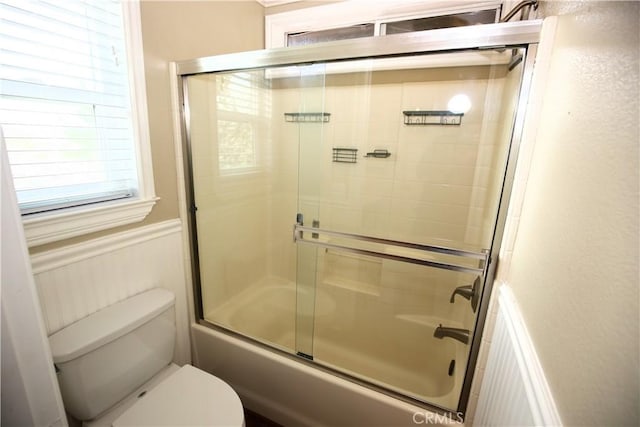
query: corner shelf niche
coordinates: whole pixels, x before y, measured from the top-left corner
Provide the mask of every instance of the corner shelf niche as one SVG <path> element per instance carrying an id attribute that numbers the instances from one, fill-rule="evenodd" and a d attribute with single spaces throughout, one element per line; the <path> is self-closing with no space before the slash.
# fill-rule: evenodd
<path id="1" fill-rule="evenodd" d="M 456 113 L 446 110 L 415 110 L 411 111 L 403 111 L 405 125 L 455 125 L 459 126 L 461 124 L 461 120 L 464 113 Z"/>

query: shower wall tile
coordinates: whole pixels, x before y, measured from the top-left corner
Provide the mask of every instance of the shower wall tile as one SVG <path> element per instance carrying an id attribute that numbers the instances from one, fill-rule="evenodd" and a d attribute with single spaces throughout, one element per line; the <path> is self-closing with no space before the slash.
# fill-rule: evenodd
<path id="1" fill-rule="evenodd" d="M 370 114 L 371 121 L 365 130 L 365 140 L 370 144 L 383 143 L 390 144 L 388 143 L 394 144 L 397 142 L 399 129 L 400 129 L 400 120 L 397 120 L 398 115 L 398 109 L 392 114 Z M 389 120 L 390 116 L 396 120 Z"/>
<path id="2" fill-rule="evenodd" d="M 369 158 L 363 158 L 361 167 L 359 169 L 360 175 L 369 180 L 379 178 L 396 181 L 397 169 L 396 163 L 392 162 L 385 162 L 385 159 Z M 370 151 L 372 147 L 365 147 L 362 153 Z M 383 147 L 389 149 L 389 151 L 393 153 L 393 147 Z"/>
<path id="3" fill-rule="evenodd" d="M 399 110 L 402 106 L 403 99 L 401 91 L 398 90 L 397 84 L 378 84 L 374 81 L 374 89 L 370 91 L 370 100 L 371 104 L 369 108 L 373 117 L 387 120 L 390 118 L 400 117 Z"/>
<path id="4" fill-rule="evenodd" d="M 363 139 L 363 135 L 366 128 L 364 124 L 360 122 L 353 122 L 341 121 L 343 122 L 337 121 L 331 125 L 325 126 L 333 129 L 333 139 L 335 142 L 337 147 L 349 147 L 359 145 L 359 142 Z M 332 113 L 332 117 L 337 114 Z"/>
<path id="5" fill-rule="evenodd" d="M 482 143 L 478 148 L 477 157 L 476 161 L 478 166 L 485 167 L 492 167 L 496 163 L 497 159 L 496 151 L 501 147 L 495 144 L 486 143 Z"/>
<path id="6" fill-rule="evenodd" d="M 402 84 L 353 84 L 327 88 L 325 110 L 331 113 L 331 121 L 324 126 L 324 162 L 330 154 L 331 147 L 353 147 L 359 150 L 356 164 L 325 164 L 321 173 L 314 172 L 323 179 L 319 198 L 322 227 L 358 233 L 450 246 L 480 245 L 486 238 L 482 231 L 489 201 L 495 192 L 490 181 L 496 162 L 495 149 L 501 146 L 497 139 L 500 128 L 498 119 L 488 121 L 483 112 L 489 97 L 502 96 L 499 85 L 490 84 L 486 79 L 465 83 L 462 88 L 459 82 L 410 83 Z M 474 279 L 404 264 L 384 261 L 379 282 L 366 264 L 355 266 L 353 259 L 343 263 L 324 263 L 324 270 L 349 283 L 362 279 L 378 288 L 381 295 L 377 305 L 370 301 L 371 311 L 383 303 L 389 313 L 417 313 L 442 319 L 463 319 L 465 326 L 473 317 L 466 302 L 448 303 L 451 294 L 456 286 L 470 283 Z M 475 108 L 464 117 L 462 126 L 404 126 L 402 111 L 412 109 L 445 109 L 449 98 L 459 92 L 469 93 Z M 367 159 L 360 157 L 375 148 L 386 148 L 393 154 L 387 159 Z M 357 298 L 350 307 L 356 311 Z M 384 316 L 373 316 L 372 323 Z"/>
<path id="7" fill-rule="evenodd" d="M 382 167 L 377 168 L 380 173 L 370 172 L 372 176 L 368 176 L 352 178 L 351 182 L 355 188 L 356 193 L 365 196 L 378 196 L 391 197 L 394 183 L 393 179 L 384 176 L 387 168 Z"/>
<path id="8" fill-rule="evenodd" d="M 362 213 L 362 225 L 363 229 L 370 233 L 374 236 L 385 238 L 393 237 L 387 233 L 383 230 L 390 230 L 390 215 L 388 211 L 380 213 L 375 213 L 367 210 Z"/>

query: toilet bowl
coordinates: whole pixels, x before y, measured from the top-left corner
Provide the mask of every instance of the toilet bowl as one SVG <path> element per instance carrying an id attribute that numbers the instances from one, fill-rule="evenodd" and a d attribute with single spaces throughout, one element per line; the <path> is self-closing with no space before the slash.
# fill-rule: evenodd
<path id="1" fill-rule="evenodd" d="M 68 413 L 87 426 L 239 426 L 244 426 L 244 414 L 240 398 L 228 384 L 216 377 L 190 365 L 179 367 L 172 362 L 175 339 L 174 298 L 172 293 L 163 289 L 153 289 L 107 307 L 51 335 L 49 340 L 65 407 Z"/>
<path id="2" fill-rule="evenodd" d="M 244 422 L 242 406 L 237 395 L 230 386 L 221 380 L 190 365 L 185 365 L 140 398 L 133 406 L 129 408 L 112 423 L 112 427 L 136 427 L 144 425 L 161 426 L 242 426 Z"/>

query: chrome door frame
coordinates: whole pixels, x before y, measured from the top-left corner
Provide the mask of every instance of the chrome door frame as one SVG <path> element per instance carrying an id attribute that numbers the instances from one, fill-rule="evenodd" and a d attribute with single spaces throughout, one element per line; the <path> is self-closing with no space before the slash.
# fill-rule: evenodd
<path id="1" fill-rule="evenodd" d="M 278 48 L 218 55 L 176 62 L 177 74 L 183 76 L 205 73 L 256 69 L 269 67 L 306 64 L 386 57 L 414 54 L 445 52 L 457 50 L 479 49 L 483 50 L 504 47 L 520 47 L 539 42 L 542 20 L 534 20 L 450 28 L 322 43 L 306 46 Z"/>
<path id="2" fill-rule="evenodd" d="M 466 412 L 488 310 L 509 204 L 531 85 L 534 64 L 542 26 L 542 20 L 533 20 L 442 29 L 323 43 L 306 46 L 269 49 L 212 56 L 176 62 L 175 67 L 178 82 L 177 93 L 178 97 L 186 192 L 189 234 L 192 257 L 191 264 L 196 320 L 208 326 L 213 326 L 204 320 L 200 284 L 194 193 L 189 121 L 188 91 L 186 85 L 186 77 L 199 74 L 239 71 L 272 67 L 402 56 L 414 54 L 444 53 L 457 51 L 520 48 L 526 48 L 518 105 L 514 122 L 504 178 L 490 251 L 489 261 L 485 268 L 485 280 L 465 374 L 457 410 L 462 415 Z M 450 409 L 444 408 L 369 384 L 372 389 L 442 413 L 450 413 Z M 362 380 L 354 379 L 356 383 L 363 384 Z"/>

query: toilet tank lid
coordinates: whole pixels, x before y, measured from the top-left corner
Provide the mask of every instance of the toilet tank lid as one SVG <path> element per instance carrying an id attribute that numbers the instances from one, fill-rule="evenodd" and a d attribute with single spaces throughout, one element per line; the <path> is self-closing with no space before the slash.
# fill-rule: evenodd
<path id="1" fill-rule="evenodd" d="M 128 333 L 159 315 L 174 304 L 174 294 L 166 289 L 156 288 L 131 297 L 109 306 L 75 322 L 50 336 L 49 341 L 54 363 L 60 363 L 70 361 L 106 344 Z"/>

